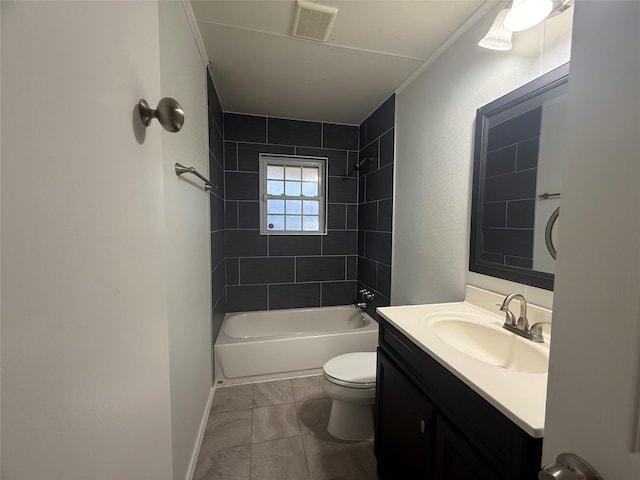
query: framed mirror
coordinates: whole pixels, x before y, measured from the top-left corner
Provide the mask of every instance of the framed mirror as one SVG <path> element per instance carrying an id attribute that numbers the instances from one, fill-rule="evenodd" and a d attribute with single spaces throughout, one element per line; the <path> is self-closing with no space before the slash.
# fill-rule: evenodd
<path id="1" fill-rule="evenodd" d="M 546 289 L 553 290 L 556 250 L 561 249 L 558 245 L 558 233 L 560 221 L 561 173 L 566 141 L 564 134 L 569 67 L 568 63 L 489 103 L 477 110 L 475 134 L 469 270 L 475 272 Z"/>

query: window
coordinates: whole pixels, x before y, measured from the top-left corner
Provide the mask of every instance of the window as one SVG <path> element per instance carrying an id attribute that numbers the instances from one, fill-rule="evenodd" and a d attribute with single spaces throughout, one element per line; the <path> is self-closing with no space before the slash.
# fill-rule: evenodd
<path id="1" fill-rule="evenodd" d="M 326 234 L 325 220 L 326 202 L 325 188 L 326 182 L 326 158 L 265 154 L 260 154 L 260 190 L 261 206 L 260 210 L 261 228 L 261 234 L 299 235 L 318 234 Z"/>

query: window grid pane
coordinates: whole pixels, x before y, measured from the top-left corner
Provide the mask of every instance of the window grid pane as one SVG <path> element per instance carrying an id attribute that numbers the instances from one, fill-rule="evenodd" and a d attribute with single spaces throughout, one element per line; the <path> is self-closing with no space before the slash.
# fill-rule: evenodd
<path id="1" fill-rule="evenodd" d="M 264 220 L 261 229 L 265 233 L 271 232 L 284 234 L 288 232 L 297 233 L 324 233 L 325 229 L 323 218 L 326 210 L 326 198 L 320 194 L 326 171 L 326 159 L 317 161 L 322 162 L 321 166 L 304 164 L 309 159 L 299 160 L 297 165 L 295 157 L 291 157 L 292 166 L 286 163 L 288 159 L 283 160 L 277 159 L 273 165 L 268 160 L 264 161 L 261 155 L 261 170 L 263 177 L 261 185 L 265 188 L 261 212 L 261 216 Z"/>

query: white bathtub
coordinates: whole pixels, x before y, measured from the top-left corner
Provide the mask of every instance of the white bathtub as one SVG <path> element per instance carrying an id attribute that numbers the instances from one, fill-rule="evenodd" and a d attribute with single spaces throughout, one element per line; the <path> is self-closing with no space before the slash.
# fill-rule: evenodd
<path id="1" fill-rule="evenodd" d="M 221 384 L 237 384 L 321 373 L 323 364 L 328 360 L 340 354 L 359 351 L 375 351 L 378 339 L 378 325 L 371 317 L 353 306 L 340 306 L 305 309 L 292 309 L 226 314 L 214 348 L 216 383 Z"/>

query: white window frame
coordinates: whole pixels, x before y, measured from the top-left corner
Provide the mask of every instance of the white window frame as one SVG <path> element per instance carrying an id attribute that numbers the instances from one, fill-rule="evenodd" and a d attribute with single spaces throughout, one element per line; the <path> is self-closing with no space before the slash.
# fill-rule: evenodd
<path id="1" fill-rule="evenodd" d="M 326 217 L 327 208 L 327 157 L 321 157 L 260 153 L 259 158 L 260 196 L 260 235 L 327 235 Z M 319 230 L 308 231 L 302 230 L 269 230 L 267 223 L 267 199 L 298 200 L 318 200 L 319 204 Z M 319 175 L 318 196 L 311 197 L 307 196 L 294 196 L 283 194 L 278 196 L 267 194 L 267 165 L 277 165 L 302 167 L 309 166 L 318 167 L 319 171 Z"/>

